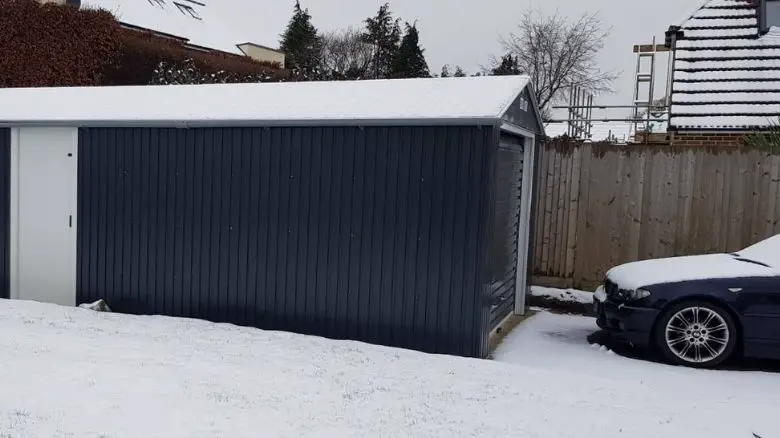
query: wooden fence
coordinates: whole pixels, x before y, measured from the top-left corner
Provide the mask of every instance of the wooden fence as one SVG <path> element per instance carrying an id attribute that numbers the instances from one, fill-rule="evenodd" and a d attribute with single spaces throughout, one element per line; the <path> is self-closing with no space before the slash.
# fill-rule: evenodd
<path id="1" fill-rule="evenodd" d="M 546 145 L 540 156 L 533 242 L 534 248 L 533 270 L 536 284 L 591 289 L 601 282 L 606 271 L 616 264 L 657 257 L 733 251 L 780 232 L 780 157 L 755 150 L 699 147 L 588 145 L 571 143 Z"/>

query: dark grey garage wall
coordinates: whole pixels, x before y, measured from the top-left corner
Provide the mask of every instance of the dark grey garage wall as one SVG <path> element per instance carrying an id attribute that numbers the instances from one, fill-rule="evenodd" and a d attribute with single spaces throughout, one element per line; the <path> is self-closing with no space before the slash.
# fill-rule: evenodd
<path id="1" fill-rule="evenodd" d="M 9 298 L 10 294 L 10 199 L 10 174 L 11 130 L 8 128 L 0 128 L 0 298 Z"/>
<path id="2" fill-rule="evenodd" d="M 116 311 L 194 317 L 414 348 L 427 351 L 478 356 L 486 355 L 482 263 L 485 259 L 489 154 L 495 137 L 491 127 L 326 127 L 318 128 L 80 129 L 79 153 L 78 302 L 105 298 Z"/>
<path id="3" fill-rule="evenodd" d="M 535 111 L 533 103 L 533 99 L 527 87 L 523 92 L 509 107 L 503 117 L 503 120 L 515 126 L 524 128 L 539 136 L 544 132 L 543 128 L 540 124 Z"/>

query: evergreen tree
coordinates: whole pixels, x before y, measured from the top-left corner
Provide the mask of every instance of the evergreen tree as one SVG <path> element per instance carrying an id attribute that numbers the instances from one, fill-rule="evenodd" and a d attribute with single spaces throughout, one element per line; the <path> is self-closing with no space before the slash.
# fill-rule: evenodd
<path id="1" fill-rule="evenodd" d="M 293 75 L 301 79 L 316 79 L 322 47 L 322 41 L 316 29 L 311 22 L 311 16 L 308 11 L 301 8 L 300 3 L 296 0 L 293 14 L 285 31 L 281 36 L 280 50 L 286 54 L 285 67 L 293 71 Z"/>
<path id="2" fill-rule="evenodd" d="M 450 65 L 446 64 L 442 67 L 440 77 L 445 78 L 451 77 L 452 76 L 449 70 L 449 66 Z"/>
<path id="3" fill-rule="evenodd" d="M 373 47 L 373 58 L 368 76 L 374 78 L 385 78 L 390 75 L 392 63 L 395 58 L 398 51 L 401 38 L 400 19 L 394 19 L 390 10 L 389 3 L 385 3 L 378 11 L 376 16 L 365 19 L 366 30 L 363 36 L 364 43 L 365 42 Z"/>
<path id="4" fill-rule="evenodd" d="M 496 76 L 511 75 L 516 75 L 521 73 L 518 62 L 518 59 L 510 53 L 503 56 L 500 63 L 496 67 L 492 69 L 491 74 Z"/>
<path id="5" fill-rule="evenodd" d="M 457 66 L 456 70 L 454 74 L 454 77 L 466 77 L 467 75 L 464 71 L 460 66 Z"/>
<path id="6" fill-rule="evenodd" d="M 423 53 L 424 51 L 419 44 L 419 34 L 416 25 L 411 25 L 406 22 L 406 32 L 402 40 L 399 48 L 393 60 L 391 67 L 391 77 L 396 78 L 419 78 L 430 77 L 429 69 Z"/>

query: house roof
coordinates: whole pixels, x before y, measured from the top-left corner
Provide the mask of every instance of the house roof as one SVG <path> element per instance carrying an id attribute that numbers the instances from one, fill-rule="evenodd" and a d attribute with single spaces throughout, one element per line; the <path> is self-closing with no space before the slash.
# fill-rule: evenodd
<path id="1" fill-rule="evenodd" d="M 243 54 L 237 45 L 248 41 L 246 32 L 238 30 L 226 20 L 227 14 L 219 9 L 225 6 L 220 2 L 208 3 L 204 0 L 82 0 L 82 7 L 101 8 L 113 13 L 120 22 L 134 27 L 146 29 L 160 33 L 181 38 L 191 45 L 236 54 Z"/>
<path id="2" fill-rule="evenodd" d="M 775 28 L 763 36 L 759 33 L 757 1 L 753 0 L 710 0 L 703 3 L 681 26 L 682 35 L 676 45 L 670 126 L 679 129 L 745 129 L 765 127 L 780 116 L 780 29 Z"/>
<path id="3" fill-rule="evenodd" d="M 0 89 L 0 126 L 36 125 L 115 126 L 201 125 L 225 123 L 262 125 L 315 124 L 356 124 L 382 121 L 432 123 L 437 120 L 499 121 L 528 86 L 528 76 L 494 77 L 444 78 L 325 82 L 107 87 L 19 88 Z M 526 110 L 538 113 L 537 109 L 531 105 Z"/>

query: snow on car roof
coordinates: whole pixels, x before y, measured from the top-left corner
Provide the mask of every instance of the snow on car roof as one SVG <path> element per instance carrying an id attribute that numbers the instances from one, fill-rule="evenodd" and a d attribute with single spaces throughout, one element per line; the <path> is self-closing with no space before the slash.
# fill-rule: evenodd
<path id="1" fill-rule="evenodd" d="M 720 278 L 758 277 L 776 275 L 777 270 L 753 263 L 738 261 L 734 256 L 727 254 L 709 254 L 704 255 L 664 258 L 645 260 L 621 265 L 610 269 L 607 273 L 607 277 L 622 289 L 636 289 L 662 283 L 672 283 Z"/>
<path id="2" fill-rule="evenodd" d="M 7 126 L 30 124 L 65 124 L 86 125 L 104 123 L 123 124 L 145 122 L 157 123 L 243 121 L 247 122 L 324 121 L 440 120 L 461 119 L 498 119 L 530 83 L 528 76 L 504 76 L 498 77 L 436 78 L 357 81 L 196 85 L 172 85 L 117 87 L 85 87 L 0 89 L 0 124 Z"/>
<path id="3" fill-rule="evenodd" d="M 738 252 L 734 255 L 730 254 L 714 254 L 654 259 L 629 263 L 612 268 L 605 275 L 622 289 L 636 289 L 656 284 L 719 278 L 758 277 L 780 275 L 780 235 L 776 235 Z M 769 266 L 749 262 L 744 260 L 750 260 L 765 264 Z"/>
<path id="4" fill-rule="evenodd" d="M 757 261 L 767 264 L 775 268 L 780 269 L 780 234 L 774 236 L 759 242 L 739 252 L 740 257 Z"/>
<path id="5" fill-rule="evenodd" d="M 675 128 L 708 129 L 742 129 L 768 126 L 780 116 L 780 66 L 776 60 L 780 43 L 780 29 L 774 28 L 762 35 L 759 29 L 757 3 L 751 0 L 710 0 L 704 2 L 681 26 L 682 35 L 676 43 L 670 125 Z"/>

